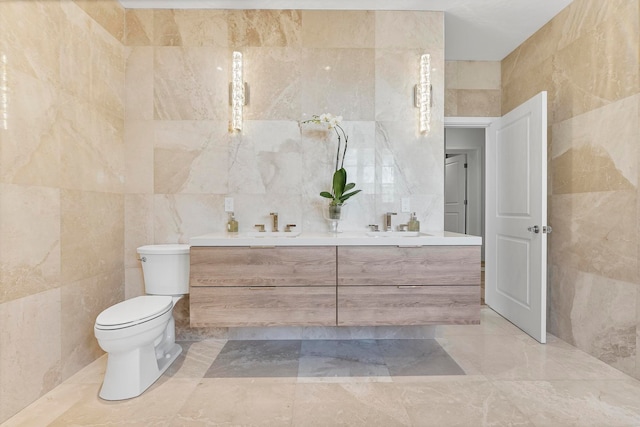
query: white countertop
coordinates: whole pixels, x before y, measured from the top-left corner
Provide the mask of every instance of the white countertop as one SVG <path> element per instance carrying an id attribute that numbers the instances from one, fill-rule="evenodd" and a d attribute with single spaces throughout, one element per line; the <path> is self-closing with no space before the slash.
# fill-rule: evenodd
<path id="1" fill-rule="evenodd" d="M 409 237 L 410 233 L 396 232 L 380 232 L 373 238 L 365 232 L 324 233 L 314 232 L 291 233 L 290 237 L 281 232 L 279 237 L 270 236 L 268 232 L 263 236 L 256 236 L 257 233 L 211 233 L 193 237 L 189 240 L 191 246 L 307 246 L 423 246 L 472 245 L 482 245 L 482 237 L 455 233 L 446 232 L 424 233 Z"/>

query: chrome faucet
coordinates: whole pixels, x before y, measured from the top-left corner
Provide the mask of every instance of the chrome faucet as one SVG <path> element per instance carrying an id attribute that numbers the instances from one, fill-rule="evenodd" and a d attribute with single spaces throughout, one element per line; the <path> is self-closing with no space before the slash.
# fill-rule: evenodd
<path id="1" fill-rule="evenodd" d="M 278 213 L 276 212 L 271 212 L 270 215 L 273 216 L 273 226 L 272 231 L 274 232 L 278 232 Z"/>
<path id="2" fill-rule="evenodd" d="M 393 212 L 387 212 L 385 215 L 385 220 L 384 231 L 390 232 L 391 230 L 392 232 L 392 223 L 391 216 L 393 215 L 397 215 L 397 213 Z"/>

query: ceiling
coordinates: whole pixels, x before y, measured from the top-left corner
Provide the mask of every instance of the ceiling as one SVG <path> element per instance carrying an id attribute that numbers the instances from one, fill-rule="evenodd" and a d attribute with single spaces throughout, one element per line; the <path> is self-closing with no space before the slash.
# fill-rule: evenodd
<path id="1" fill-rule="evenodd" d="M 321 0 L 134 0 L 118 0 L 126 8 L 225 9 L 284 9 L 325 10 L 425 10 L 445 12 L 445 56 L 447 60 L 466 60 L 497 61 L 501 60 L 569 4 L 573 0 Z"/>

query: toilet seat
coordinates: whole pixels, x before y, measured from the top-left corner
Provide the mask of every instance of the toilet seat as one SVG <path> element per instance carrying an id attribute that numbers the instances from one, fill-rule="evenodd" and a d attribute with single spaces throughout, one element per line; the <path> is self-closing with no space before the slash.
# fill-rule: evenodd
<path id="1" fill-rule="evenodd" d="M 173 306 L 173 300 L 171 296 L 146 295 L 130 299 L 119 303 L 106 309 L 96 318 L 95 329 L 107 330 L 122 329 L 131 327 L 154 319 L 172 310 Z"/>

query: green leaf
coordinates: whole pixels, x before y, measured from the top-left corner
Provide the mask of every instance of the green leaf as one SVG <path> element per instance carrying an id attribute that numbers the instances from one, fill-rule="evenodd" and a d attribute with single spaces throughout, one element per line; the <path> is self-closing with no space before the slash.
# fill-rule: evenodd
<path id="1" fill-rule="evenodd" d="M 331 193 L 324 191 L 320 193 L 320 196 L 331 199 L 333 199 L 333 195 Z"/>
<path id="2" fill-rule="evenodd" d="M 344 192 L 348 191 L 354 188 L 356 184 L 354 183 L 349 183 L 345 186 L 344 191 Z"/>
<path id="3" fill-rule="evenodd" d="M 333 189 L 335 198 L 340 199 L 345 189 L 347 174 L 346 170 L 343 167 L 334 172 L 333 181 Z"/>
<path id="4" fill-rule="evenodd" d="M 339 198 L 342 203 L 344 202 L 351 197 L 358 193 L 362 191 L 363 190 L 355 190 L 353 192 L 341 195 L 341 197 Z"/>

